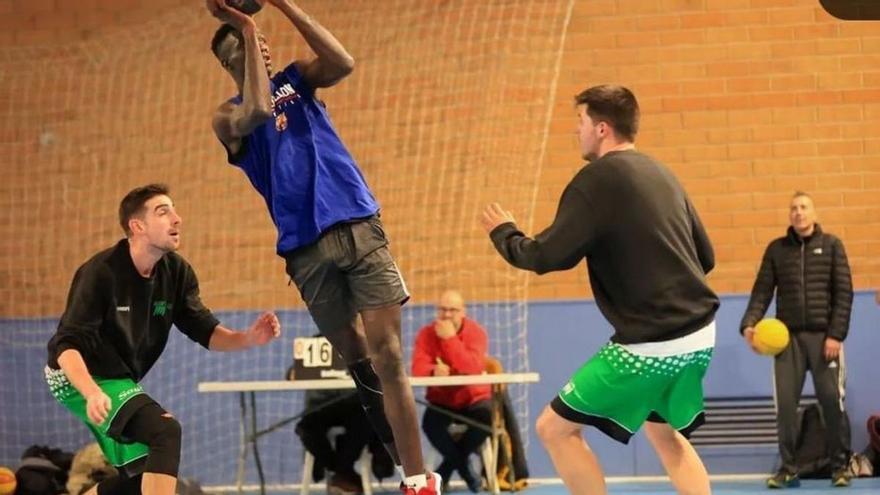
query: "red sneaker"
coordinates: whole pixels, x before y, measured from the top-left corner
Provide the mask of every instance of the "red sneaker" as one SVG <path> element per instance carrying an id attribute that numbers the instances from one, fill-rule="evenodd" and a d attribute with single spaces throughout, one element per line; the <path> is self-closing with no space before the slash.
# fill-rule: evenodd
<path id="1" fill-rule="evenodd" d="M 401 489 L 404 495 L 441 495 L 441 491 L 442 477 L 436 473 L 432 472 L 427 474 L 427 486 L 417 489 L 413 487 L 406 486 L 401 482 Z"/>

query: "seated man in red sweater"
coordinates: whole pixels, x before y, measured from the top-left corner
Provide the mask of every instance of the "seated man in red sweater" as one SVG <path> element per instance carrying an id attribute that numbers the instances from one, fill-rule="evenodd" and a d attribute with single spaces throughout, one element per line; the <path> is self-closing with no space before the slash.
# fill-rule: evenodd
<path id="1" fill-rule="evenodd" d="M 443 293 L 437 308 L 437 319 L 419 330 L 414 349 L 412 372 L 413 376 L 440 376 L 481 374 L 484 370 L 487 353 L 487 333 L 478 323 L 465 317 L 464 301 L 460 293 L 451 290 Z M 443 460 L 436 470 L 445 483 L 455 469 L 473 493 L 480 491 L 480 482 L 470 468 L 469 458 L 487 438 L 488 432 L 479 428 L 469 427 L 459 439 L 454 440 L 448 429 L 454 418 L 433 408 L 427 408 L 423 417 L 422 427 L 430 442 L 443 455 Z M 426 396 L 429 403 L 487 425 L 491 423 L 491 391 L 489 385 L 429 387 Z"/>

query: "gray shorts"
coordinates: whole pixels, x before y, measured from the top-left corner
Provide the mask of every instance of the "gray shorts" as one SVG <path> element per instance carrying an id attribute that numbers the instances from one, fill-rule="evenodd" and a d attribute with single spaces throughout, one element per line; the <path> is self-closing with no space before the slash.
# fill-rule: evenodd
<path id="1" fill-rule="evenodd" d="M 395 304 L 403 304 L 410 298 L 407 288 L 388 248 L 388 242 L 379 217 L 376 215 L 359 221 L 342 223 L 333 226 L 322 234 L 316 242 L 286 254 L 286 271 L 296 285 L 313 319 L 321 332 L 333 332 L 352 324 L 358 312 L 367 309 L 375 309 Z"/>

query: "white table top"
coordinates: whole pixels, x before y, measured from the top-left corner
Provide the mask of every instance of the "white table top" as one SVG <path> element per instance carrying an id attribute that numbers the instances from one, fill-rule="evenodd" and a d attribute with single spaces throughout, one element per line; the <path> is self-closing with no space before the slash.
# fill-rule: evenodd
<path id="1" fill-rule="evenodd" d="M 324 379 L 286 381 L 282 380 L 269 381 L 209 382 L 202 382 L 198 384 L 198 391 L 203 393 L 222 392 L 259 392 L 301 390 L 342 389 L 354 388 L 354 382 L 349 378 L 328 378 Z M 438 386 L 450 386 L 490 384 L 537 383 L 540 379 L 540 374 L 532 372 L 524 373 L 506 373 L 494 374 L 418 377 L 409 377 L 410 385 L 419 387 Z"/>

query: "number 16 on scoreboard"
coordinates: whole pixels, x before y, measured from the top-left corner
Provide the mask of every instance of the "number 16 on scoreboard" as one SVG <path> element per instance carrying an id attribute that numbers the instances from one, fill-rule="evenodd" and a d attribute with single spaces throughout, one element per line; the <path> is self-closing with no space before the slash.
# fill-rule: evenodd
<path id="1" fill-rule="evenodd" d="M 327 339 L 323 337 L 311 337 L 309 338 L 296 338 L 293 345 L 294 349 L 294 360 L 302 361 L 302 365 L 306 368 L 323 367 L 330 367 L 333 360 L 333 351 L 332 347 Z"/>

